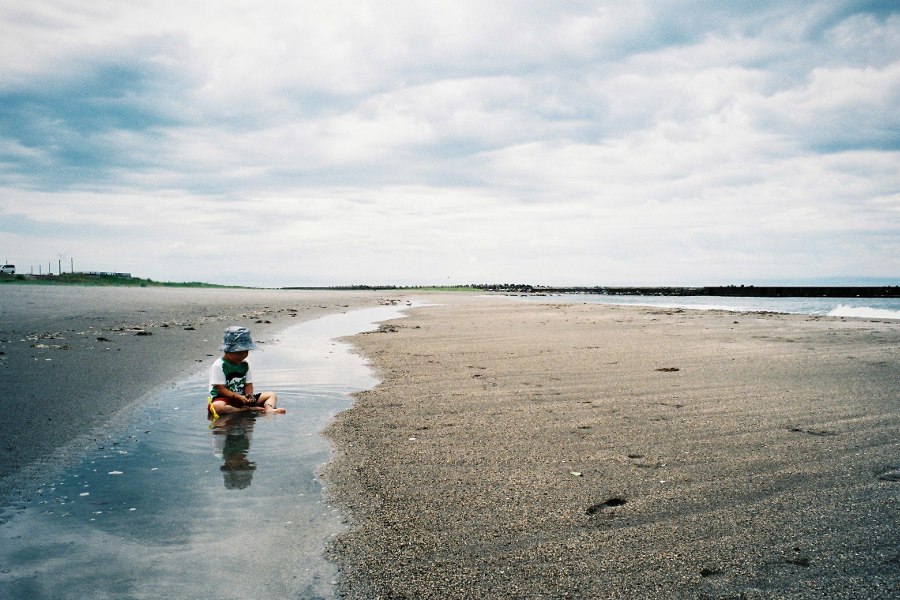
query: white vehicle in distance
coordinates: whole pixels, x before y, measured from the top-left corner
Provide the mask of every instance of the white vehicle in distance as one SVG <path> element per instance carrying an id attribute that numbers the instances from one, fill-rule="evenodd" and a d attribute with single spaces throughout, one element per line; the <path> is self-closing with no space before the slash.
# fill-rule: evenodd
<path id="1" fill-rule="evenodd" d="M 1 267 L 0 268 L 0 273 L 7 274 L 15 274 L 15 265 L 10 264 L 6 264 Z"/>

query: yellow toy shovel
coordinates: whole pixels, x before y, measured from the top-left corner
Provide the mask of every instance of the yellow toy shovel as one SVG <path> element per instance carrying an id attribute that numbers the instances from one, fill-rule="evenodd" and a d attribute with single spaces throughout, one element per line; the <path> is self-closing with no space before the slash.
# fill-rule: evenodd
<path id="1" fill-rule="evenodd" d="M 213 420 L 218 419 L 219 417 L 213 406 L 213 404 L 211 396 L 209 396 L 208 399 L 209 407 L 211 412 L 213 416 Z"/>

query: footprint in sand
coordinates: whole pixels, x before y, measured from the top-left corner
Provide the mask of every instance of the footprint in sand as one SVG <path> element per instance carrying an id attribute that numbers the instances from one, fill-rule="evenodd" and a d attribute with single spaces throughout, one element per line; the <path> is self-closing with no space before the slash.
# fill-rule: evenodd
<path id="1" fill-rule="evenodd" d="M 884 472 L 877 475 L 877 478 L 886 481 L 896 482 L 900 482 L 900 469 L 896 469 Z"/>
<path id="2" fill-rule="evenodd" d="M 621 506 L 627 503 L 626 499 L 619 497 L 612 497 L 604 501 L 590 506 L 586 510 L 586 514 L 593 515 L 606 508 L 611 507 L 616 507 Z"/>

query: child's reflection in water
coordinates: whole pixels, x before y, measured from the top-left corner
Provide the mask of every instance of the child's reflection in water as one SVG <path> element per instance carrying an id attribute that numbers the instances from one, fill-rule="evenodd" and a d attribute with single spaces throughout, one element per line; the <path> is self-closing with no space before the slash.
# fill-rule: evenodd
<path id="1" fill-rule="evenodd" d="M 248 459 L 255 419 L 254 412 L 239 412 L 222 415 L 212 423 L 213 445 L 217 455 L 221 455 L 225 462 L 220 468 L 223 474 L 224 484 L 227 489 L 244 489 L 251 485 L 253 472 L 256 468 L 256 464 Z"/>

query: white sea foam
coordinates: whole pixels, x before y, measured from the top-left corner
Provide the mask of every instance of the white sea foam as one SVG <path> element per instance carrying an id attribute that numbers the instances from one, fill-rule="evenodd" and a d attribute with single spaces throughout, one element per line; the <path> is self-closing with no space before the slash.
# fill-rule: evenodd
<path id="1" fill-rule="evenodd" d="M 522 297 L 514 297 L 520 300 L 545 302 L 552 301 L 649 306 L 671 309 L 676 308 L 694 310 L 720 310 L 751 313 L 758 312 L 771 312 L 789 314 L 867 318 L 900 319 L 900 298 L 868 298 L 746 297 L 670 296 L 628 296 L 589 294 L 561 294 L 557 295 Z"/>
<path id="2" fill-rule="evenodd" d="M 859 307 L 854 307 L 842 304 L 839 304 L 836 308 L 829 312 L 827 316 L 844 317 L 878 318 L 895 319 L 900 319 L 900 311 L 894 310 L 875 308 L 865 306 Z"/>

